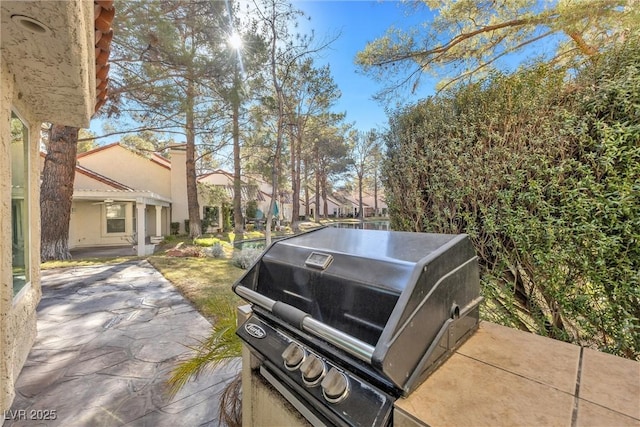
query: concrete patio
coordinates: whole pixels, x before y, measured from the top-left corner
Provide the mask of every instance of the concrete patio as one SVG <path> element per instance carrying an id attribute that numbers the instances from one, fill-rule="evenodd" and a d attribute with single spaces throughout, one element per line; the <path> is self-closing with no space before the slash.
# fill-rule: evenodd
<path id="1" fill-rule="evenodd" d="M 126 246 L 102 247 L 91 247 L 75 248 L 70 250 L 73 259 L 94 258 L 105 258 L 128 257 L 136 256 L 136 249 L 131 245 L 124 245 Z"/>
<path id="2" fill-rule="evenodd" d="M 240 359 L 190 382 L 173 398 L 167 396 L 165 382 L 179 357 L 190 350 L 185 346 L 194 344 L 209 333 L 211 326 L 169 282 L 146 261 L 135 261 L 115 265 L 72 268 L 43 271 L 42 300 L 38 308 L 38 336 L 16 384 L 16 396 L 10 412 L 4 414 L 4 426 L 217 426 L 219 395 L 225 384 L 240 371 Z"/>

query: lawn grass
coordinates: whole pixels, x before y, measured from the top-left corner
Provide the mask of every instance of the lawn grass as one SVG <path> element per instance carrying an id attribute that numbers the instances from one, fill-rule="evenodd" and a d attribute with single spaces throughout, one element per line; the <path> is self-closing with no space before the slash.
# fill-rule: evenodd
<path id="1" fill-rule="evenodd" d="M 245 271 L 232 264 L 230 259 L 223 258 L 168 257 L 160 255 L 154 255 L 148 258 L 149 262 L 184 295 L 187 299 L 191 301 L 199 312 L 214 323 L 222 305 L 232 305 L 236 306 L 242 304 L 242 300 L 232 292 L 231 286 Z"/>

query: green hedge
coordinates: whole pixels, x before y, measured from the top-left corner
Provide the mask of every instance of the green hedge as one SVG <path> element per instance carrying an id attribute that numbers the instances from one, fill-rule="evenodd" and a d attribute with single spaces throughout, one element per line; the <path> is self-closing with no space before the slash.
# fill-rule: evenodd
<path id="1" fill-rule="evenodd" d="M 640 355 L 640 50 L 636 43 L 630 43 L 597 59 L 569 79 L 566 71 L 543 66 L 511 75 L 498 74 L 398 112 L 390 120 L 384 176 L 392 223 L 394 229 L 470 234 L 479 255 L 482 269 L 482 291 L 486 298 L 482 316 L 493 321 L 635 359 Z"/>

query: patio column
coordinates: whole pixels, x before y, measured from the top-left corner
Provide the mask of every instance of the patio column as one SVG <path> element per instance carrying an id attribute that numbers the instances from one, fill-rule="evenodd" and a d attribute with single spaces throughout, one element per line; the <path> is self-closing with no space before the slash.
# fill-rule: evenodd
<path id="1" fill-rule="evenodd" d="M 146 203 L 136 202 L 137 214 L 137 256 L 145 256 L 145 248 L 146 226 Z"/>
<path id="2" fill-rule="evenodd" d="M 155 205 L 156 215 L 156 221 L 155 223 L 156 227 L 156 231 L 155 236 L 157 237 L 161 237 L 162 235 L 162 223 L 161 218 L 162 206 L 160 205 Z"/>

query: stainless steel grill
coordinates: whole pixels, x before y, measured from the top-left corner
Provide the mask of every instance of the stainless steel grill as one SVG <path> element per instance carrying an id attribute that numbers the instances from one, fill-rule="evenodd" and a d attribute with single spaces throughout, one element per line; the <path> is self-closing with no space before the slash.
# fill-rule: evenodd
<path id="1" fill-rule="evenodd" d="M 386 425 L 391 422 L 393 401 L 400 396 L 409 394 L 458 346 L 477 328 L 480 304 L 478 262 L 467 235 L 452 235 L 326 228 L 275 242 L 234 286 L 234 292 L 253 304 L 253 314 L 236 332 L 261 361 L 260 372 L 271 383 L 315 425 Z"/>

